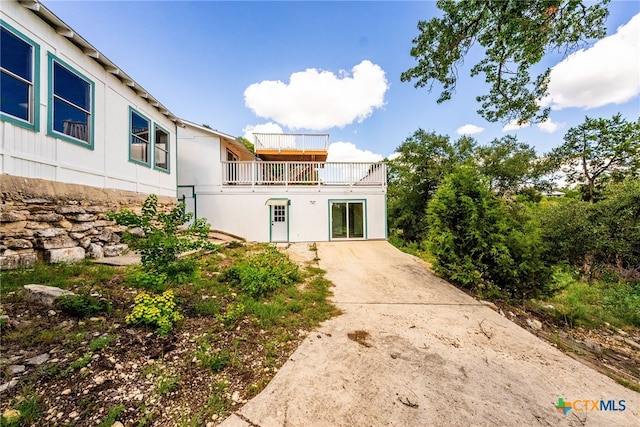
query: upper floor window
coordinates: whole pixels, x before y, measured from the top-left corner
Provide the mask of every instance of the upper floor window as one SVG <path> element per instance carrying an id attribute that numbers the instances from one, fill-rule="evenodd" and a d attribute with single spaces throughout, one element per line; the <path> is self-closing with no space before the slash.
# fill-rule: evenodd
<path id="1" fill-rule="evenodd" d="M 83 76 L 61 61 L 51 55 L 49 65 L 51 84 L 50 82 L 49 130 L 51 134 L 71 142 L 76 142 L 93 146 L 93 103 L 94 85 L 92 81 Z"/>
<path id="2" fill-rule="evenodd" d="M 0 85 L 2 93 L 0 97 L 0 118 L 17 124 L 21 126 L 37 130 L 38 125 L 37 106 L 37 94 L 38 84 L 37 73 L 39 58 L 39 46 L 2 21 L 0 21 Z"/>
<path id="3" fill-rule="evenodd" d="M 169 139 L 170 137 L 168 132 L 156 125 L 155 130 L 155 154 L 154 163 L 156 168 L 161 169 L 167 171 L 169 170 Z"/>
<path id="4" fill-rule="evenodd" d="M 140 114 L 133 110 L 130 110 L 130 159 L 150 166 L 150 121 Z"/>

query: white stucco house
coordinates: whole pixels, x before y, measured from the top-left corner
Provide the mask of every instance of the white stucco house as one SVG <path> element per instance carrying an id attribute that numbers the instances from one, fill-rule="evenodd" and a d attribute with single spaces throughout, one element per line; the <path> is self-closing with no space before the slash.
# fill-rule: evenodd
<path id="1" fill-rule="evenodd" d="M 254 134 L 254 153 L 234 138 L 214 130 L 183 120 L 185 127 L 178 130 L 178 176 L 179 194 L 197 217 L 206 217 L 213 227 L 253 241 L 268 242 L 294 242 L 360 239 L 386 239 L 386 163 L 340 163 L 326 162 L 328 151 L 328 134 Z"/>
<path id="2" fill-rule="evenodd" d="M 38 1 L 3 1 L 0 8 L 0 73 L 2 93 L 0 99 L 0 173 L 29 178 L 39 178 L 53 181 L 176 197 L 177 159 L 176 135 L 180 120 L 129 76 Z"/>

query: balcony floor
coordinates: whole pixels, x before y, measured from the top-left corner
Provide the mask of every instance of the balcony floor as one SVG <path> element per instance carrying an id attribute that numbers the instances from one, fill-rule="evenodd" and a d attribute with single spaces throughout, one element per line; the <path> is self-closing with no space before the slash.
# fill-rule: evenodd
<path id="1" fill-rule="evenodd" d="M 284 150 L 256 149 L 255 154 L 261 159 L 265 161 L 285 161 L 304 162 L 308 161 L 317 162 L 325 162 L 328 154 L 326 150 L 308 150 L 302 151 L 294 149 L 289 150 L 283 149 Z"/>

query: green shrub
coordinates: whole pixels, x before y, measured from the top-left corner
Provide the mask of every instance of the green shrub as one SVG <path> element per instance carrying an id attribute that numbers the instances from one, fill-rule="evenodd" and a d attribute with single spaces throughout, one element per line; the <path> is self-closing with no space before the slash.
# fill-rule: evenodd
<path id="1" fill-rule="evenodd" d="M 142 263 L 144 270 L 152 274 L 166 274 L 167 278 L 177 283 L 183 283 L 193 277 L 197 267 L 193 261 L 179 259 L 179 255 L 187 251 L 202 249 L 215 250 L 219 248 L 208 241 L 209 226 L 204 218 L 195 219 L 188 227 L 179 232 L 179 228 L 193 219 L 193 213 L 186 213 L 185 203 L 180 203 L 168 213 L 158 212 L 157 206 L 158 200 L 156 195 L 152 194 L 148 196 L 143 205 L 142 212 L 138 215 L 129 210 L 124 209 L 117 213 L 107 213 L 108 218 L 114 220 L 119 224 L 140 229 L 142 236 L 135 236 L 128 232 L 124 233 L 123 238 L 132 248 L 140 251 Z"/>
<path id="2" fill-rule="evenodd" d="M 131 313 L 126 316 L 126 323 L 131 324 L 144 324 L 157 327 L 156 332 L 161 335 L 167 335 L 172 328 L 175 322 L 183 318 L 177 309 L 174 295 L 171 290 L 167 290 L 162 295 L 152 296 L 143 292 L 137 295 L 134 300 L 134 307 Z"/>
<path id="3" fill-rule="evenodd" d="M 543 245 L 538 227 L 528 216 L 523 206 L 514 203 L 510 205 L 490 191 L 487 180 L 470 167 L 459 167 L 444 180 L 429 205 L 427 218 L 429 222 L 428 247 L 434 258 L 433 267 L 437 273 L 465 288 L 472 289 L 488 295 L 495 295 L 497 290 L 515 298 L 525 298 L 548 293 L 550 270 L 542 261 Z"/>
<path id="4" fill-rule="evenodd" d="M 169 282 L 168 275 L 165 273 L 153 272 L 147 271 L 142 268 L 135 268 L 135 267 L 129 271 L 127 275 L 127 279 L 134 287 L 147 289 L 156 293 L 164 292 L 168 287 Z"/>
<path id="5" fill-rule="evenodd" d="M 297 265 L 289 260 L 287 256 L 274 248 L 268 247 L 262 252 L 250 254 L 228 269 L 221 276 L 221 280 L 229 283 L 243 290 L 252 297 L 256 298 L 264 296 L 280 288 L 296 282 L 300 280 L 301 276 Z"/>
<path id="6" fill-rule="evenodd" d="M 104 299 L 99 299 L 86 292 L 82 292 L 75 295 L 63 295 L 55 300 L 55 305 L 66 313 L 73 316 L 82 318 L 105 312 L 110 312 L 112 309 L 110 302 Z"/>

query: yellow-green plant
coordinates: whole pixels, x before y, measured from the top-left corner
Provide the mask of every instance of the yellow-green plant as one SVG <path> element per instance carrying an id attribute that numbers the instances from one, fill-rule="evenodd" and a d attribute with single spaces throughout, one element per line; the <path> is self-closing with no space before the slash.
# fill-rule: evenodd
<path id="1" fill-rule="evenodd" d="M 134 300 L 135 305 L 132 311 L 126 318 L 127 324 L 143 324 L 157 326 L 156 332 L 161 335 L 167 335 L 172 328 L 174 323 L 182 319 L 182 315 L 178 311 L 173 291 L 168 290 L 160 295 L 150 295 L 144 292 L 138 294 Z"/>

